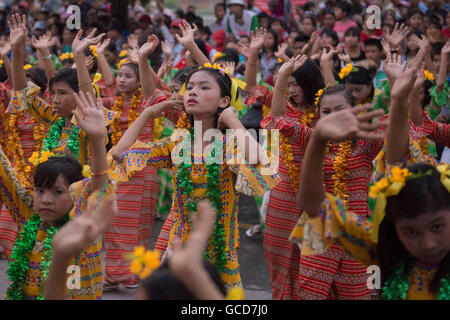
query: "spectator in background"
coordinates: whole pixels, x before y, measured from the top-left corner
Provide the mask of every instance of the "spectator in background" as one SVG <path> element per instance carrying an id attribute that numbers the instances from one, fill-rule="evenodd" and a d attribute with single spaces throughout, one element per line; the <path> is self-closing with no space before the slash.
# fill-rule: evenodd
<path id="1" fill-rule="evenodd" d="M 336 22 L 336 18 L 332 9 L 325 9 L 323 10 L 322 10 L 320 14 L 319 14 L 321 22 L 322 30 L 324 29 L 328 29 L 333 30 L 335 22 Z"/>
<path id="2" fill-rule="evenodd" d="M 267 29 L 269 28 L 270 17 L 266 12 L 262 12 L 257 16 L 258 22 L 259 27 Z"/>
<path id="3" fill-rule="evenodd" d="M 107 37 L 111 39 L 111 43 L 116 46 L 117 51 L 120 52 L 121 45 L 124 40 L 124 39 L 122 35 L 122 29 L 121 25 L 118 21 L 114 21 L 110 23 L 110 24 L 107 28 Z"/>
<path id="4" fill-rule="evenodd" d="M 338 1 L 335 8 L 334 13 L 337 20 L 334 25 L 333 29 L 338 35 L 339 41 L 341 44 L 344 40 L 344 35 L 347 29 L 351 27 L 357 27 L 357 25 L 354 21 L 349 19 L 349 14 L 351 13 L 352 7 L 348 2 L 344 1 Z"/>
<path id="5" fill-rule="evenodd" d="M 423 28 L 424 19 L 424 15 L 421 10 L 417 9 L 418 8 L 414 8 L 409 11 L 408 12 L 406 19 L 408 27 L 409 26 L 410 31 L 417 30 L 424 31 Z"/>
<path id="6" fill-rule="evenodd" d="M 347 62 L 355 63 L 366 58 L 364 52 L 360 49 L 361 30 L 356 27 L 351 27 L 345 32 L 344 36 L 345 52 L 349 59 L 349 61 L 344 61 Z"/>
<path id="7" fill-rule="evenodd" d="M 250 36 L 251 31 L 254 31 L 258 26 L 258 20 L 256 15 L 252 12 L 244 9 L 244 0 L 228 0 L 227 3 L 231 13 L 227 20 L 227 30 L 228 36 L 230 41 L 239 40 L 241 35 L 245 35 Z"/>
<path id="8" fill-rule="evenodd" d="M 307 15 L 303 18 L 302 23 L 300 29 L 301 32 L 306 35 L 309 36 L 317 29 L 317 21 L 315 17 L 311 15 Z"/>
<path id="9" fill-rule="evenodd" d="M 254 4 L 255 1 L 253 0 L 247 0 L 247 10 L 248 10 L 256 14 L 257 15 L 261 13 L 261 10 L 257 8 Z"/>
<path id="10" fill-rule="evenodd" d="M 375 88 L 382 89 L 382 82 L 386 79 L 386 75 L 383 70 L 383 48 L 380 40 L 371 38 L 369 38 L 364 41 L 364 51 L 366 58 L 373 61 L 377 65 L 377 70 L 374 78 L 373 79 L 373 84 Z"/>
<path id="11" fill-rule="evenodd" d="M 277 34 L 278 39 L 278 43 L 280 44 L 287 40 L 289 36 L 289 33 L 285 30 L 288 28 L 287 26 L 282 20 L 278 19 L 273 19 L 270 24 L 268 28 L 274 30 Z"/>
<path id="12" fill-rule="evenodd" d="M 226 9 L 225 4 L 223 3 L 217 3 L 214 8 L 214 14 L 216 18 L 216 21 L 210 25 L 210 29 L 213 34 L 220 30 L 226 31 L 227 24 Z"/>
<path id="13" fill-rule="evenodd" d="M 365 12 L 363 16 L 363 21 L 361 35 L 361 41 L 363 44 L 365 40 L 369 38 L 374 38 L 379 39 L 382 35 L 382 30 L 380 29 L 374 29 L 369 26 L 367 22 L 371 15 L 371 13 Z M 393 27 L 395 24 L 395 20 L 394 19 L 394 24 L 392 24 Z"/>

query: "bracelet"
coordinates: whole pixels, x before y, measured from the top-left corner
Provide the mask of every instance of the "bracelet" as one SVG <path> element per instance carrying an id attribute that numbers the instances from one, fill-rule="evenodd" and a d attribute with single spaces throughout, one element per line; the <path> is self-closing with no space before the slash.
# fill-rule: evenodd
<path id="1" fill-rule="evenodd" d="M 51 60 L 52 59 L 52 55 L 51 54 L 47 56 L 42 58 L 44 60 Z"/>
<path id="2" fill-rule="evenodd" d="M 389 51 L 393 54 L 394 53 L 398 53 L 399 51 L 399 49 L 392 49 Z"/>

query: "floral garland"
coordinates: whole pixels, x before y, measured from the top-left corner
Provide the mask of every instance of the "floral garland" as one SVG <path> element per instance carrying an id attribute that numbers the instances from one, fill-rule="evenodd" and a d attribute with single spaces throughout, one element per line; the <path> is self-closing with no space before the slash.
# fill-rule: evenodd
<path id="1" fill-rule="evenodd" d="M 26 280 L 30 262 L 27 256 L 33 249 L 35 245 L 37 233 L 42 220 L 37 214 L 34 214 L 26 224 L 22 232 L 20 232 L 16 240 L 11 256 L 11 261 L 9 264 L 7 273 L 8 278 L 11 282 L 7 290 L 6 297 L 9 300 L 22 300 L 26 297 L 23 290 Z M 44 243 L 44 251 L 40 267 L 42 274 L 42 281 L 39 294 L 36 300 L 43 300 L 44 298 L 43 287 L 44 289 L 43 281 L 47 280 L 49 267 L 51 263 L 52 255 L 51 244 L 53 237 L 60 228 L 55 226 L 50 226 L 46 231 L 47 237 Z M 70 216 L 66 215 L 63 219 L 61 225 L 70 220 Z"/>
<path id="2" fill-rule="evenodd" d="M 120 126 L 120 122 L 121 116 L 123 109 L 123 103 L 124 95 L 123 93 L 118 97 L 117 97 L 112 108 L 113 111 L 117 112 L 117 115 L 111 125 L 112 134 L 111 135 L 112 144 L 116 145 L 122 136 L 122 132 Z M 128 126 L 129 128 L 139 115 L 138 109 L 142 101 L 143 95 L 142 90 L 143 89 L 139 88 L 132 98 L 131 104 L 129 108 L 128 115 Z"/>
<path id="3" fill-rule="evenodd" d="M 348 140 L 339 143 L 339 149 L 336 157 L 333 163 L 333 167 L 334 175 L 333 173 L 334 185 L 333 194 L 342 201 L 347 207 L 347 200 L 348 196 L 347 191 L 347 184 L 346 186 L 348 171 L 348 159 L 350 155 L 352 148 L 352 141 Z M 326 150 L 326 156 L 328 155 L 332 145 L 331 143 L 328 143 Z"/>
<path id="4" fill-rule="evenodd" d="M 207 174 L 207 191 L 206 189 L 207 196 L 216 211 L 216 220 L 214 230 L 212 236 L 212 244 L 214 249 L 205 251 L 204 255 L 205 259 L 211 260 L 215 256 L 215 266 L 218 272 L 221 273 L 225 271 L 225 267 L 227 262 L 224 224 L 221 220 L 222 210 L 223 204 L 221 198 L 221 191 L 220 187 L 221 183 L 220 174 L 220 165 L 214 163 L 206 164 Z M 184 204 L 184 207 L 190 212 L 195 214 L 197 211 L 197 205 L 196 201 L 191 199 L 191 194 L 194 190 L 194 184 L 191 179 L 192 165 L 184 163 L 179 166 L 177 174 L 177 178 L 180 182 L 179 185 L 182 192 L 186 197 Z M 177 128 L 185 128 L 189 129 L 191 138 L 193 137 L 193 130 L 188 121 L 187 116 L 185 113 L 179 120 L 177 124 Z M 213 148 L 211 156 L 215 158 L 215 151 Z M 179 156 L 183 156 L 182 154 L 183 150 L 182 149 Z"/>
<path id="5" fill-rule="evenodd" d="M 384 285 L 382 289 L 382 298 L 386 300 L 405 300 L 410 286 L 410 281 L 412 269 L 408 272 L 405 272 L 404 262 L 402 260 L 390 278 L 386 280 Z M 440 282 L 440 286 L 437 293 L 437 300 L 450 300 L 450 274 L 448 273 L 446 277 L 441 278 Z"/>
<path id="6" fill-rule="evenodd" d="M 41 153 L 33 153 L 32 157 L 30 158 L 30 162 L 32 162 L 36 165 L 41 162 L 42 162 L 40 158 L 46 153 L 47 154 L 58 148 L 58 144 L 62 134 L 62 131 L 65 125 L 65 119 L 61 117 L 54 122 L 47 133 L 47 137 L 44 139 Z M 79 137 L 79 127 L 74 125 L 68 135 L 67 148 L 75 159 L 79 159 L 80 146 Z M 37 160 L 38 154 L 39 156 L 39 160 Z"/>
<path id="7" fill-rule="evenodd" d="M 282 159 L 287 169 L 290 182 L 295 192 L 299 191 L 298 190 L 298 186 L 299 182 L 298 175 L 299 170 L 294 161 L 294 159 L 291 145 L 287 137 L 280 133 L 280 148 L 282 152 Z M 310 127 L 315 114 L 317 110 L 317 106 L 313 108 L 309 108 L 301 119 L 301 123 L 306 126 Z"/>

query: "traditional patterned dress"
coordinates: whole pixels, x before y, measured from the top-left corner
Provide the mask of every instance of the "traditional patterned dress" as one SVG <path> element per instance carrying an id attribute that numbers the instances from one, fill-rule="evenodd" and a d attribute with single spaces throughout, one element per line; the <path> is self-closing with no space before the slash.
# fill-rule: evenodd
<path id="1" fill-rule="evenodd" d="M 279 170 L 280 182 L 275 188 L 271 190 L 266 215 L 264 235 L 264 249 L 271 281 L 273 299 L 293 300 L 297 299 L 298 285 L 298 278 L 300 255 L 298 246 L 287 241 L 290 233 L 300 215 L 300 209 L 297 204 L 296 198 L 298 181 L 292 182 L 290 177 L 287 163 L 283 160 L 286 156 L 284 147 L 281 147 L 280 153 Z M 280 138 L 285 137 L 293 156 L 293 162 L 297 171 L 299 173 L 306 147 L 306 142 L 294 139 L 293 132 L 290 128 L 277 125 L 266 118 L 261 123 L 261 128 L 280 130 Z M 257 102 L 270 109 L 272 101 L 273 92 L 266 86 L 258 85 L 251 96 L 247 97 L 245 103 L 249 105 L 253 104 Z M 293 108 L 288 102 L 286 108 L 285 116 L 288 121 L 294 122 L 301 122 L 305 115 L 303 112 Z"/>
<path id="2" fill-rule="evenodd" d="M 81 276 L 80 289 L 68 289 L 68 298 L 80 300 L 93 299 L 99 299 L 102 297 L 103 281 L 103 267 L 101 251 L 102 249 L 102 240 L 100 236 L 94 243 L 84 249 L 77 257 L 73 257 L 68 265 L 76 265 L 80 267 Z M 23 188 L 13 172 L 11 165 L 2 150 L 0 150 L 0 196 L 7 207 L 14 221 L 17 225 L 19 232 L 23 230 L 24 226 L 34 214 L 33 207 L 33 197 L 31 193 Z M 35 299 L 44 289 L 46 279 L 43 279 L 41 262 L 44 250 L 45 249 L 43 245 L 47 236 L 46 230 L 49 226 L 42 222 L 37 232 L 35 245 L 32 251 L 27 255 L 30 261 L 29 268 L 26 273 L 26 279 L 23 289 L 26 299 Z M 104 187 L 97 191 L 91 193 L 89 190 L 90 186 L 90 179 L 85 179 L 71 185 L 71 194 L 75 205 L 69 214 L 71 218 L 77 217 L 85 208 L 88 198 L 100 205 L 104 196 L 114 194 L 114 184 L 109 181 Z"/>
<path id="3" fill-rule="evenodd" d="M 324 201 L 321 206 L 319 217 L 309 218 L 305 212 L 300 218 L 291 234 L 290 238 L 293 243 L 302 243 L 302 259 L 304 255 L 310 257 L 317 255 L 321 255 L 327 248 L 338 246 L 360 261 L 366 266 L 374 265 L 378 265 L 376 253 L 376 244 L 373 243 L 371 237 L 372 223 L 366 220 L 360 215 L 347 210 L 341 200 L 337 199 L 332 195 L 327 193 Z M 412 264 L 411 278 L 406 298 L 408 300 L 432 300 L 436 299 L 436 293 L 430 291 L 430 283 L 437 269 L 438 265 L 430 265 L 415 260 Z"/>
<path id="4" fill-rule="evenodd" d="M 328 251 L 319 256 L 308 256 L 302 255 L 300 259 L 299 283 L 298 288 L 298 299 L 324 299 L 331 298 L 330 294 L 335 293 L 334 298 L 343 299 L 370 299 L 370 293 L 366 285 L 367 275 L 365 267 L 342 250 L 337 246 L 331 246 Z M 365 140 L 352 141 L 350 153 L 346 162 L 347 166 L 346 185 L 348 197 L 348 208 L 366 219 L 369 215 L 368 204 L 368 188 L 373 167 L 372 162 L 383 147 L 383 143 L 379 141 L 370 142 Z M 290 134 L 292 140 L 306 148 L 312 130 L 284 114 L 277 117 L 268 116 L 263 122 L 266 128 L 277 128 Z M 333 177 L 335 173 L 334 164 L 340 150 L 340 145 L 333 144 L 329 149 L 324 162 L 325 178 L 325 187 L 327 192 L 334 193 L 335 178 Z M 301 211 L 297 211 L 298 216 Z M 286 222 L 282 220 L 281 224 Z"/>
<path id="5" fill-rule="evenodd" d="M 117 197 L 118 214 L 116 216 L 112 228 L 104 235 L 104 239 L 106 252 L 106 260 L 105 279 L 112 283 L 122 283 L 128 285 L 135 284 L 138 279 L 130 271 L 130 261 L 124 258 L 132 252 L 136 246 L 148 246 L 150 242 L 153 223 L 156 212 L 158 191 L 159 190 L 158 179 L 156 168 L 148 165 L 144 170 L 137 172 L 127 181 L 122 182 L 118 184 Z M 140 114 L 147 102 L 150 106 L 165 100 L 169 97 L 157 89 L 154 94 L 147 100 L 142 99 L 136 112 Z M 124 103 L 122 107 L 119 125 L 122 133 L 128 129 L 128 125 L 129 111 L 131 103 Z M 153 121 L 148 121 L 138 140 L 146 142 L 152 141 L 153 137 Z M 118 97 L 111 97 L 102 99 L 104 107 L 112 109 L 115 101 Z"/>
<path id="6" fill-rule="evenodd" d="M 230 140 L 226 141 L 224 136 L 224 150 L 225 160 L 220 166 L 220 188 L 223 207 L 220 219 L 224 225 L 225 249 L 227 261 L 225 271 L 221 275 L 228 289 L 237 286 L 242 286 L 239 270 L 237 251 L 239 247 L 239 236 L 237 216 L 239 195 L 234 193 L 232 169 L 238 173 L 236 189 L 249 195 L 262 194 L 267 190 L 275 185 L 276 175 L 261 175 L 258 169 L 246 164 L 236 165 L 226 163 L 232 163 L 237 151 L 232 145 L 230 150 L 234 151 L 234 155 L 227 155 L 225 145 L 234 143 Z M 174 148 L 179 148 L 184 145 L 183 130 L 176 129 L 171 136 L 152 143 L 145 143 L 138 141 L 128 150 L 123 154 L 118 162 L 114 162 L 112 167 L 118 175 L 119 181 L 125 179 L 131 174 L 138 170 L 143 170 L 148 164 L 160 168 L 172 168 L 174 173 L 173 178 L 174 191 L 171 212 L 173 219 L 173 224 L 171 225 L 167 251 L 170 252 L 174 239 L 178 238 L 187 241 L 190 234 L 190 213 L 185 206 L 187 196 L 183 194 L 180 185 L 180 164 L 172 161 L 172 152 Z M 190 198 L 196 201 L 207 197 L 207 175 L 206 164 L 202 155 L 193 155 L 190 178 L 194 184 L 194 190 L 190 193 Z M 214 252 L 215 248 L 210 239 L 207 250 Z M 268 164 L 263 168 L 269 168 Z"/>
<path id="7" fill-rule="evenodd" d="M 29 179 L 33 172 L 26 173 L 24 168 L 19 168 L 18 163 L 23 163 L 23 165 L 31 165 L 28 160 L 29 158 L 36 149 L 36 145 L 40 146 L 43 137 L 45 133 L 45 129 L 39 125 L 39 120 L 26 112 L 22 112 L 18 114 L 11 114 L 6 112 L 11 96 L 11 91 L 12 87 L 9 81 L 1 84 L 0 93 L 1 126 L 2 140 L 2 148 L 10 160 L 19 179 L 23 184 Z M 5 251 L 6 255 L 9 259 L 18 231 L 16 225 L 7 211 L 6 208 L 0 205 L 0 242 Z M 23 155 L 19 153 L 21 151 L 12 146 L 15 146 L 23 151 Z M 38 142 L 35 138 L 35 134 L 39 137 Z"/>

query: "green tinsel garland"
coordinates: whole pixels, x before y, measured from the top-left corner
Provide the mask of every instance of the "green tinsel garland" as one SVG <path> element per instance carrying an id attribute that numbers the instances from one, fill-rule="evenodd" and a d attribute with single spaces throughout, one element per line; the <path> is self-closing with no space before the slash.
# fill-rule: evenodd
<path id="1" fill-rule="evenodd" d="M 27 256 L 34 248 L 37 234 L 40 225 L 42 221 L 40 217 L 36 214 L 34 214 L 25 225 L 22 232 L 20 232 L 15 242 L 7 272 L 8 278 L 11 282 L 7 290 L 6 297 L 9 300 L 23 300 L 25 297 L 23 290 L 25 284 L 30 262 Z M 40 265 L 40 269 L 42 273 L 42 280 L 40 288 L 40 293 L 36 300 L 44 300 L 44 282 L 47 278 L 52 256 L 51 244 L 53 237 L 59 229 L 59 227 L 51 226 L 46 230 L 47 234 L 47 237 L 44 243 L 44 251 Z M 69 215 L 65 215 L 61 224 L 62 225 L 70 219 Z"/>
<path id="2" fill-rule="evenodd" d="M 224 226 L 221 221 L 222 207 L 222 203 L 220 195 L 220 165 L 213 163 L 206 165 L 207 171 L 207 196 L 216 211 L 216 219 L 214 231 L 212 237 L 212 243 L 215 250 L 205 251 L 205 259 L 211 260 L 215 255 L 215 265 L 219 273 L 224 272 L 227 261 L 225 248 L 226 244 L 225 241 Z M 180 164 L 177 176 L 182 193 L 185 194 L 188 200 L 184 204 L 184 206 L 190 213 L 197 213 L 197 203 L 189 199 L 190 195 L 194 189 L 194 184 L 190 178 L 192 168 L 192 164 Z M 216 157 L 214 148 L 212 152 L 212 157 Z M 193 128 L 190 128 L 191 138 L 193 135 Z M 181 151 L 179 156 L 183 156 L 182 151 Z M 188 223 L 190 220 L 188 217 Z"/>
<path id="3" fill-rule="evenodd" d="M 396 269 L 388 280 L 386 280 L 385 284 L 382 289 L 382 299 L 387 300 L 405 300 L 408 292 L 411 280 L 411 273 L 412 269 L 405 273 L 404 261 L 401 261 Z M 437 295 L 437 300 L 450 300 L 450 273 L 445 277 L 441 278 L 440 282 L 440 286 Z"/>
<path id="4" fill-rule="evenodd" d="M 65 118 L 58 118 L 52 125 L 49 130 L 46 138 L 44 139 L 43 144 L 42 151 L 51 151 L 58 147 L 58 143 L 61 137 L 62 131 L 65 125 Z M 69 150 L 74 158 L 78 160 L 79 158 L 80 145 L 79 140 L 79 127 L 73 126 L 72 130 L 68 135 L 67 149 Z"/>

